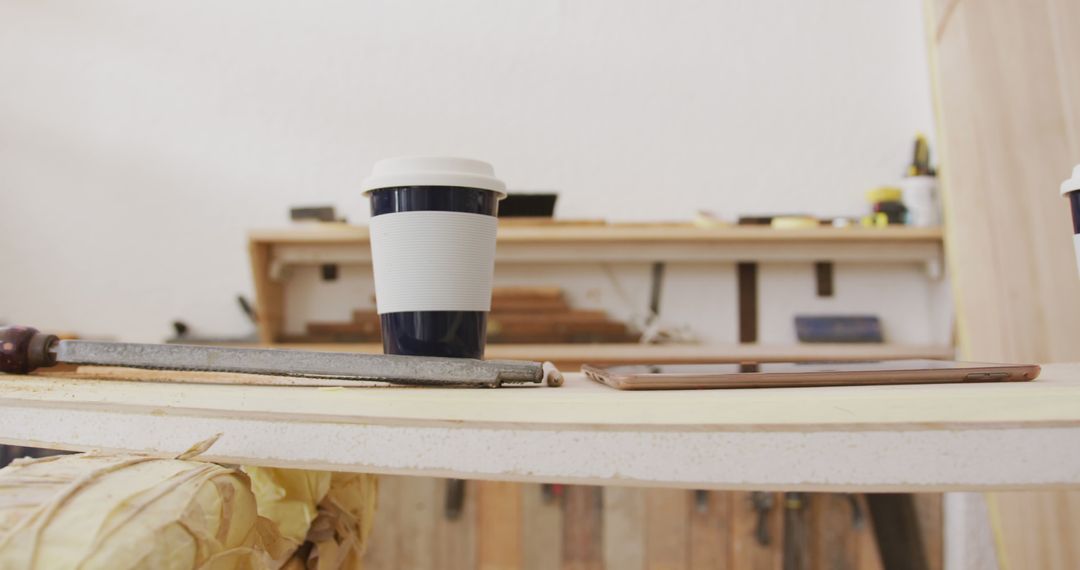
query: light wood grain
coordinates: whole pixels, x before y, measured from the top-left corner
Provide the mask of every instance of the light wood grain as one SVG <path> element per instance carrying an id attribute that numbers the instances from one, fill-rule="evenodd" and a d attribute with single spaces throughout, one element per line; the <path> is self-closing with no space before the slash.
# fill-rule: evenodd
<path id="1" fill-rule="evenodd" d="M 563 551 L 563 511 L 561 502 L 553 496 L 550 500 L 545 500 L 539 484 L 529 484 L 521 486 L 523 517 L 523 560 L 525 570 L 550 570 L 562 567 Z"/>
<path id="2" fill-rule="evenodd" d="M 856 495 L 856 501 L 865 518 L 865 523 L 862 528 L 857 529 L 858 555 L 857 567 L 863 570 L 884 570 L 873 528 L 873 522 L 869 514 L 869 509 L 865 495 Z M 924 539 L 928 539 L 939 548 L 938 555 L 943 552 L 944 537 L 942 528 L 926 525 L 921 527 Z M 943 557 L 935 555 L 928 558 L 929 570 L 941 570 L 944 564 Z M 933 494 L 940 511 L 943 498 L 942 494 Z M 915 501 L 919 503 L 918 496 Z"/>
<path id="3" fill-rule="evenodd" d="M 839 229 L 826 227 L 812 229 L 775 230 L 767 227 L 741 226 L 714 228 L 703 228 L 691 225 L 651 224 L 610 224 L 602 226 L 550 226 L 500 225 L 496 238 L 502 242 L 539 242 L 560 243 L 609 242 L 629 243 L 634 242 L 735 242 L 758 241 L 772 242 L 819 241 L 857 241 L 890 242 L 934 241 L 942 239 L 941 231 L 936 228 L 919 228 L 895 227 L 868 229 L 864 228 L 849 228 Z M 336 243 L 369 244 L 368 227 L 337 224 L 320 224 L 280 229 L 259 229 L 248 233 L 250 242 L 275 244 L 294 243 Z"/>
<path id="4" fill-rule="evenodd" d="M 477 533 L 477 567 L 481 570 L 518 570 L 523 567 L 521 484 L 492 481 L 482 481 L 477 483 L 477 526 L 484 531 Z"/>
<path id="5" fill-rule="evenodd" d="M 569 485 L 564 487 L 563 506 L 562 569 L 567 570 L 602 570 L 604 566 L 602 540 L 603 510 L 602 497 L 603 489 L 597 486 Z"/>
<path id="6" fill-rule="evenodd" d="M 1080 365 L 1047 365 L 1042 379 L 1029 383 L 624 393 L 570 374 L 563 388 L 445 389 L 393 388 L 318 388 L 106 381 L 54 376 L 0 376 L 0 443 L 80 450 L 94 448 L 174 454 L 215 433 L 223 434 L 205 458 L 230 463 L 399 474 L 544 482 L 609 483 L 709 489 L 896 490 L 939 490 L 989 488 L 1058 487 L 1080 482 Z"/>
<path id="7" fill-rule="evenodd" d="M 610 569 L 641 570 L 645 568 L 645 532 L 646 512 L 645 495 L 647 491 L 639 488 L 623 487 L 606 487 L 603 492 L 604 507 L 603 520 L 603 547 L 605 567 Z"/>
<path id="8" fill-rule="evenodd" d="M 364 556 L 364 566 L 369 570 L 388 570 L 400 568 L 398 541 L 400 530 L 398 522 L 400 508 L 382 508 L 386 505 L 400 505 L 400 484 L 406 478 L 395 476 L 384 476 L 379 479 L 378 496 L 378 507 L 367 547 Z"/>
<path id="9" fill-rule="evenodd" d="M 399 568 L 409 568 L 419 570 L 436 570 L 446 567 L 436 558 L 437 550 L 431 547 L 436 543 L 436 530 L 437 519 L 442 513 L 438 511 L 440 491 L 438 479 L 421 477 L 402 477 L 398 483 L 398 492 L 397 501 L 393 503 L 397 518 L 396 533 L 396 541 L 398 550 L 397 563 Z"/>
<path id="10" fill-rule="evenodd" d="M 433 512 L 436 522 L 436 535 L 433 547 L 439 569 L 449 570 L 473 570 L 477 565 L 477 504 L 477 483 L 472 481 L 464 481 L 464 500 L 460 515 L 455 519 L 451 519 L 446 516 L 445 510 L 448 480 L 444 479 L 434 479 L 439 490 Z"/>
<path id="11" fill-rule="evenodd" d="M 1077 278 L 1066 202 L 1056 190 L 1080 158 L 1080 38 L 1080 5 L 1072 0 L 974 2 L 959 0 L 946 21 L 930 23 L 937 39 L 931 46 L 940 141 L 943 145 L 943 167 L 949 261 L 955 288 L 961 349 L 967 358 L 1059 361 L 1080 359 L 1080 282 Z M 1059 533 L 1062 528 L 1080 527 L 1079 494 L 988 497 L 999 505 L 1004 549 L 1002 567 L 1075 568 L 1080 557 L 1080 543 Z"/>
<path id="12" fill-rule="evenodd" d="M 646 562 L 645 566 L 649 570 L 687 570 L 690 566 L 690 491 L 674 489 L 650 489 L 645 492 L 646 516 L 645 550 Z"/>
<path id="13" fill-rule="evenodd" d="M 1076 73 L 1080 66 L 1080 34 L 1076 33 L 1076 27 L 1080 20 L 1080 4 L 1072 0 L 1047 0 L 1047 3 L 1056 59 L 1057 74 L 1061 81 L 1060 87 L 1070 153 L 1076 161 L 1080 162 L 1080 74 Z"/>
<path id="14" fill-rule="evenodd" d="M 762 570 L 781 570 L 783 559 L 783 493 L 773 493 L 774 499 L 773 507 L 766 515 L 766 526 L 769 538 L 768 544 L 763 545 L 755 538 L 759 518 L 758 511 L 754 509 L 750 491 L 733 493 L 732 501 L 733 567 L 741 569 Z"/>
<path id="15" fill-rule="evenodd" d="M 1061 361 L 1080 358 L 1080 282 L 1077 278 L 1067 203 L 1056 190 L 1080 158 L 1073 110 L 1080 92 L 1073 92 L 1076 54 L 1066 52 L 1065 45 L 1076 46 L 1075 30 L 1080 24 L 1080 13 L 1071 2 L 1011 0 L 991 3 L 960 1 L 933 50 L 937 69 L 936 88 L 942 150 L 942 185 L 946 203 L 947 247 L 959 322 L 961 347 L 967 358 L 982 359 Z"/>
<path id="16" fill-rule="evenodd" d="M 98 380 L 70 373 L 60 375 L 0 376 L 0 405 L 171 415 L 262 419 L 283 422 L 324 422 L 419 426 L 461 426 L 550 428 L 627 429 L 631 431 L 692 427 L 697 431 L 722 430 L 818 429 L 851 430 L 878 429 L 907 430 L 934 429 L 943 425 L 959 427 L 1050 427 L 1080 425 L 1080 364 L 1046 365 L 1039 379 L 1032 382 L 806 388 L 775 388 L 638 392 L 615 390 L 576 374 L 567 374 L 565 387 L 528 386 L 494 389 L 389 387 L 324 388 Z"/>
<path id="17" fill-rule="evenodd" d="M 554 362 L 566 372 L 576 370 L 582 364 L 689 363 L 737 362 L 754 361 L 762 362 L 913 359 L 952 359 L 954 352 L 950 346 L 857 343 L 833 343 L 782 345 L 758 344 L 680 344 L 646 345 L 630 343 L 614 344 L 488 344 L 485 354 L 486 359 L 504 359 Z M 370 353 L 375 354 L 382 353 L 382 346 L 375 344 L 329 344 L 277 343 L 270 346 L 289 349 Z"/>
<path id="18" fill-rule="evenodd" d="M 263 342 L 268 342 L 278 337 L 283 329 L 285 304 L 284 287 L 280 281 L 272 279 L 271 270 L 273 251 L 271 244 L 253 241 L 249 242 L 249 257 L 256 296 L 255 305 L 257 316 L 257 326 L 259 337 Z"/>
<path id="19" fill-rule="evenodd" d="M 928 570 L 942 570 L 944 566 L 944 521 L 943 498 L 940 494 L 923 493 L 914 496 L 914 502 L 920 528 L 923 548 L 926 556 Z"/>
<path id="20" fill-rule="evenodd" d="M 988 498 L 988 507 L 991 514 L 992 526 L 997 532 L 998 551 L 1002 568 L 1080 569 L 1080 545 L 1076 542 L 1080 532 L 1077 515 L 1080 511 L 1080 492 L 1016 493 L 993 493 Z"/>
<path id="21" fill-rule="evenodd" d="M 707 501 L 703 508 L 695 502 L 690 508 L 689 549 L 689 562 L 688 567 L 692 570 L 713 570 L 733 568 L 732 552 L 733 548 L 732 508 L 735 492 L 714 492 L 706 491 Z"/>
<path id="22" fill-rule="evenodd" d="M 854 570 L 859 568 L 859 541 L 849 497 L 847 494 L 826 493 L 809 495 L 809 524 L 815 531 L 812 535 L 810 543 L 810 568 L 817 570 Z M 867 512 L 863 511 L 863 526 L 868 528 L 869 516 Z"/>

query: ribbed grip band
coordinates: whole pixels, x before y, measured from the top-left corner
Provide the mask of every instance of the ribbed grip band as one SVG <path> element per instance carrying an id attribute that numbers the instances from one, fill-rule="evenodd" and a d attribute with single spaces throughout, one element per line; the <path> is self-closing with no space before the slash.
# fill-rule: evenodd
<path id="1" fill-rule="evenodd" d="M 418 211 L 385 214 L 373 217 L 369 223 L 378 313 L 430 311 L 489 311 L 490 307 L 497 224 L 495 216 L 447 211 Z"/>

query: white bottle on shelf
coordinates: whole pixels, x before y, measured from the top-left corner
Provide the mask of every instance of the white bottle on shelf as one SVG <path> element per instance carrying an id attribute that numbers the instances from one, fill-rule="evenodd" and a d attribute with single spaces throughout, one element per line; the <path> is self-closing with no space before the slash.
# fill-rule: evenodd
<path id="1" fill-rule="evenodd" d="M 903 202 L 907 209 L 907 221 L 908 225 L 919 227 L 935 227 L 941 225 L 941 210 L 937 187 L 937 177 L 929 175 L 919 175 L 904 178 L 900 184 Z"/>

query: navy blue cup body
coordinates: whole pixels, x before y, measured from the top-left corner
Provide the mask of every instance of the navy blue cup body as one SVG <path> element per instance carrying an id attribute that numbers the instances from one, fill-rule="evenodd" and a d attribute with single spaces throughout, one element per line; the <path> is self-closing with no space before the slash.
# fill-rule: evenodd
<path id="1" fill-rule="evenodd" d="M 384 313 L 380 317 L 384 353 L 402 355 L 452 357 L 482 359 L 484 354 L 487 318 L 487 312 L 447 310 L 443 311 L 419 311 Z M 372 217 L 403 212 L 428 211 L 460 212 L 496 217 L 499 197 L 495 191 L 453 186 L 406 186 L 373 190 L 370 195 Z"/>
<path id="2" fill-rule="evenodd" d="M 1074 235 L 1080 235 L 1080 190 L 1069 192 L 1067 195 L 1070 205 L 1074 231 Z"/>

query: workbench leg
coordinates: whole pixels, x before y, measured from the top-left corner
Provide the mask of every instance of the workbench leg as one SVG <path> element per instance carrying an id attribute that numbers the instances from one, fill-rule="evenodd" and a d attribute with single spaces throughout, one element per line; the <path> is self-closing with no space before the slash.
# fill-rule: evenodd
<path id="1" fill-rule="evenodd" d="M 866 495 L 875 534 L 884 570 L 929 570 L 925 548 L 920 530 L 918 513 L 916 509 L 914 494 L 879 493 Z"/>

